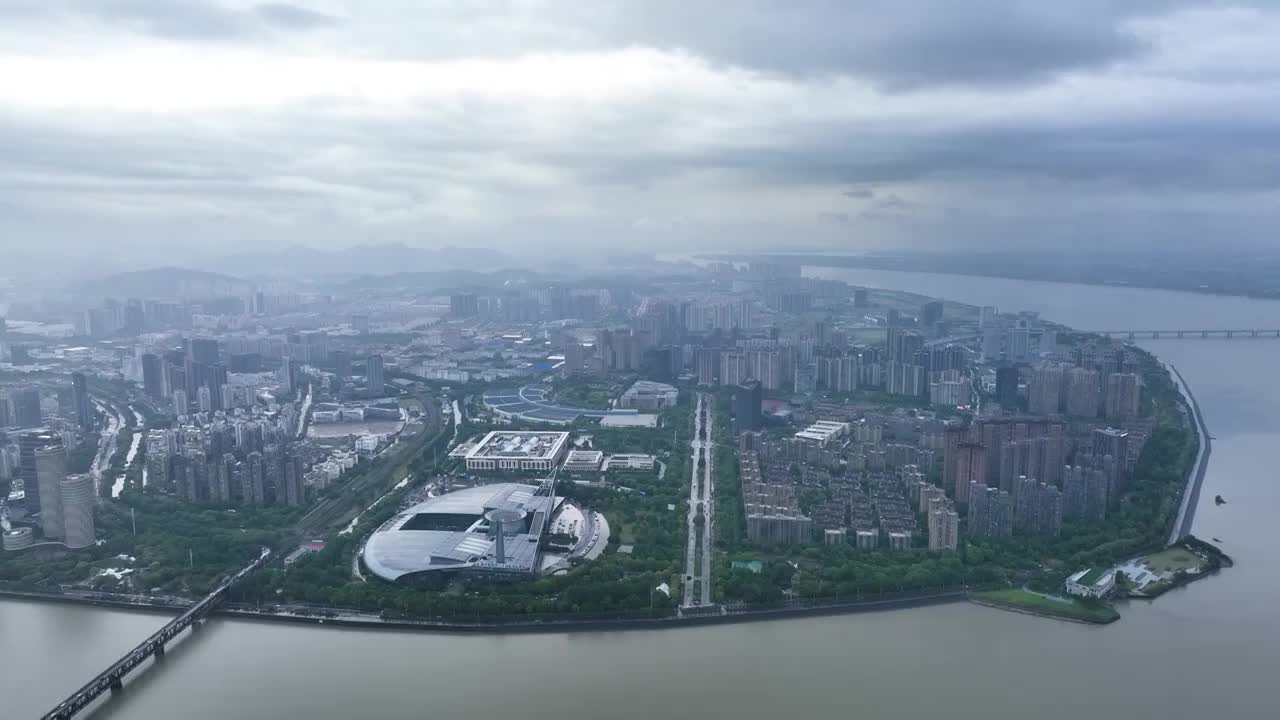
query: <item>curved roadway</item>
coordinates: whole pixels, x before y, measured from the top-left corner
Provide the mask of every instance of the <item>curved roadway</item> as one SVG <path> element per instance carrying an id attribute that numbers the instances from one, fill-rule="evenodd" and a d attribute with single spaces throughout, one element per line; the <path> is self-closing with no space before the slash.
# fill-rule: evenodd
<path id="1" fill-rule="evenodd" d="M 1188 385 L 1175 366 L 1169 365 L 1175 380 L 1186 400 L 1192 416 L 1191 420 L 1200 439 L 1199 448 L 1195 462 L 1189 470 L 1178 513 L 1170 533 L 1168 542 L 1171 546 L 1190 534 L 1201 489 L 1206 472 L 1211 449 L 1211 439 L 1198 404 Z"/>

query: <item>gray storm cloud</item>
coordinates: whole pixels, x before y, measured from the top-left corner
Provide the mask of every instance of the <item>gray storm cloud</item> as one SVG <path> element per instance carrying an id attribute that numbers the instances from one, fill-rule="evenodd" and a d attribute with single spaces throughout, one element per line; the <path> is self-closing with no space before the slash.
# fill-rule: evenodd
<path id="1" fill-rule="evenodd" d="M 815 247 L 1020 247 L 1037 242 L 1134 247 L 1205 242 L 1265 247 L 1279 217 L 1280 131 L 1277 127 L 1280 12 L 1267 3 L 1107 2 L 777 2 L 518 2 L 111 0 L 16 1 L 0 5 L 0 244 L 13 258 L 38 243 L 36 257 L 73 256 L 110 241 L 121 263 L 146 261 L 162 248 L 175 262 L 266 245 L 336 247 L 368 242 L 467 243 L 518 250 L 531 244 L 567 250 L 642 246 L 654 249 L 770 247 L 781 241 Z"/>

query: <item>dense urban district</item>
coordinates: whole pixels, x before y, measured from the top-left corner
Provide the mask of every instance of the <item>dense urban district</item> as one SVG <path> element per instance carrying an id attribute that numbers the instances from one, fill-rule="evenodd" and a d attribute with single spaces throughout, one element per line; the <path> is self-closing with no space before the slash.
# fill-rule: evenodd
<path id="1" fill-rule="evenodd" d="M 0 330 L 0 512 L 3 523 L 0 590 L 14 594 L 177 607 L 193 603 L 270 549 L 270 561 L 236 579 L 228 609 L 260 615 L 425 624 L 683 618 L 959 599 L 1077 620 L 1110 622 L 1115 596 L 1150 597 L 1230 563 L 1216 548 L 1181 531 L 1202 440 L 1194 407 L 1160 360 L 1130 343 L 1073 332 L 1028 312 L 966 304 L 803 277 L 797 264 L 663 263 L 629 275 L 545 277 L 526 273 L 416 274 L 257 286 L 235 278 L 171 269 L 120 276 L 106 301 L 60 295 L 10 306 Z"/>

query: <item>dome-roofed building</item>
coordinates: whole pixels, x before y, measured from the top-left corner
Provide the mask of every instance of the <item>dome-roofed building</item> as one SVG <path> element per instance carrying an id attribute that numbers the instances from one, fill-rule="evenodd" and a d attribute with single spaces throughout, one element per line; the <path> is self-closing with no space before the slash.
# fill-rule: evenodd
<path id="1" fill-rule="evenodd" d="M 546 480 L 542 484 L 502 483 L 463 489 L 424 501 L 399 513 L 373 533 L 365 544 L 362 557 L 365 565 L 374 575 L 389 581 L 406 581 L 425 573 L 457 571 L 531 575 L 537 572 L 539 565 L 539 540 L 548 521 L 563 498 L 552 498 L 552 483 Z M 503 535 L 501 544 L 496 539 L 500 527 Z"/>

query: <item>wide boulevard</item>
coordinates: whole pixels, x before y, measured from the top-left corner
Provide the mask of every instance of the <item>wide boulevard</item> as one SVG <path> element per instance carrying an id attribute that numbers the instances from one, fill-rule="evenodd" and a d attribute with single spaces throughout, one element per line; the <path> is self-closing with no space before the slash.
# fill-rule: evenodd
<path id="1" fill-rule="evenodd" d="M 682 607 L 707 606 L 711 604 L 711 576 L 713 545 L 712 539 L 714 520 L 713 495 L 714 495 L 712 437 L 714 399 L 700 392 L 697 399 L 691 449 L 690 491 L 688 515 L 688 534 L 685 578 Z"/>

